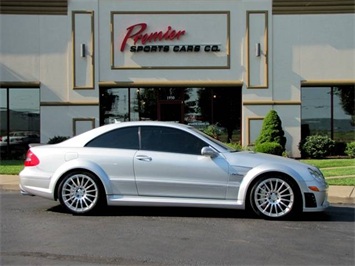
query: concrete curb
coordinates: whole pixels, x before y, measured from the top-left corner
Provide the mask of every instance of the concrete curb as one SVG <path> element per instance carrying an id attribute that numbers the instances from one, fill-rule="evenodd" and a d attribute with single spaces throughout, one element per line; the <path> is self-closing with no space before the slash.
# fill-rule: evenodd
<path id="1" fill-rule="evenodd" d="M 329 186 L 328 193 L 328 199 L 330 203 L 336 203 L 351 204 L 355 204 L 355 187 L 353 186 Z"/>
<path id="2" fill-rule="evenodd" d="M 19 191 L 19 176 L 15 175 L 0 175 L 0 190 L 11 191 Z"/>
<path id="3" fill-rule="evenodd" d="M 355 186 L 329 186 L 328 193 L 328 199 L 330 203 L 337 204 L 355 204 Z M 18 191 L 19 193 L 19 176 L 15 175 L 0 175 L 0 190 L 7 191 Z"/>

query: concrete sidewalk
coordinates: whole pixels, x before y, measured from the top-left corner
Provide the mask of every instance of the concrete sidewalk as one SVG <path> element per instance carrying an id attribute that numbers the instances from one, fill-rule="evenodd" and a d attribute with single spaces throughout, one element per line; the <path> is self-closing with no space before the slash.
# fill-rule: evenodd
<path id="1" fill-rule="evenodd" d="M 328 193 L 328 199 L 330 203 L 354 204 L 355 204 L 355 186 L 329 186 Z M 0 190 L 13 191 L 19 191 L 19 177 L 16 175 L 0 175 Z"/>

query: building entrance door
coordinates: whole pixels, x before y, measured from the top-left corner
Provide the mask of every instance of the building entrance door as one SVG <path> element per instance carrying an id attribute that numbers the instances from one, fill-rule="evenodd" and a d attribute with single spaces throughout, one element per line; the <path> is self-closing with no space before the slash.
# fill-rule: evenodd
<path id="1" fill-rule="evenodd" d="M 163 121 L 179 122 L 182 123 L 184 122 L 184 111 L 183 96 L 184 88 L 158 88 L 158 111 L 157 109 L 158 116 L 158 120 Z"/>
<path id="2" fill-rule="evenodd" d="M 180 101 L 176 102 L 168 102 L 164 101 L 164 102 L 158 104 L 158 120 L 163 121 L 167 121 L 183 123 L 183 105 Z"/>

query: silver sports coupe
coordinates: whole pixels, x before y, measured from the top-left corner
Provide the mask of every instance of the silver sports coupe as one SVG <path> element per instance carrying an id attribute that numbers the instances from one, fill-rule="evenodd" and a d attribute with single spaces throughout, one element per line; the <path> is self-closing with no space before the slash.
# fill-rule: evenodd
<path id="1" fill-rule="evenodd" d="M 323 211 L 328 207 L 327 194 L 327 185 L 321 172 L 316 167 L 302 163 L 293 159 L 247 151 L 236 151 L 190 126 L 176 123 L 144 121 L 145 122 L 126 122 L 107 125 L 93 129 L 58 144 L 32 146 L 27 153 L 24 170 L 20 174 L 20 187 L 23 195 L 36 195 L 58 201 L 72 214 L 88 214 L 106 205 L 117 206 L 152 206 L 225 208 L 236 209 L 249 209 L 265 219 L 279 219 L 293 216 L 301 212 L 316 212 Z"/>

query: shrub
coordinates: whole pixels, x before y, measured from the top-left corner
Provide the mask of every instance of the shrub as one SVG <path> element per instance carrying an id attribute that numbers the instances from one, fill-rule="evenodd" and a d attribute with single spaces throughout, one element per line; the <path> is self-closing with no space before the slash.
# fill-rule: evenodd
<path id="1" fill-rule="evenodd" d="M 355 141 L 349 143 L 347 143 L 346 147 L 345 152 L 349 157 L 354 158 L 355 156 Z"/>
<path id="2" fill-rule="evenodd" d="M 49 144 L 54 144 L 59 143 L 65 140 L 69 139 L 69 137 L 65 136 L 55 136 L 55 137 L 48 139 L 50 140 L 46 143 Z"/>
<path id="3" fill-rule="evenodd" d="M 215 125 L 210 125 L 204 129 L 203 128 L 203 132 L 211 137 L 216 138 L 214 139 L 219 139 L 219 137 L 221 133 L 217 126 Z"/>
<path id="4" fill-rule="evenodd" d="M 233 143 L 231 142 L 229 143 L 223 143 L 225 144 L 231 148 L 235 150 L 241 151 L 239 150 L 244 150 L 244 149 L 240 143 L 233 142 Z"/>
<path id="5" fill-rule="evenodd" d="M 326 157 L 326 156 L 330 155 L 335 146 L 335 142 L 327 136 L 316 135 L 312 135 L 307 137 L 304 142 L 301 142 L 299 147 L 302 155 L 312 158 L 317 158 L 317 159 Z"/>
<path id="6" fill-rule="evenodd" d="M 256 145 L 254 150 L 257 152 L 272 154 L 281 156 L 283 154 L 284 150 L 284 148 L 279 143 L 275 142 L 265 142 Z"/>
<path id="7" fill-rule="evenodd" d="M 275 142 L 281 145 L 282 149 L 282 152 L 285 151 L 286 138 L 285 138 L 283 129 L 282 128 L 282 123 L 276 111 L 274 110 L 270 110 L 268 114 L 264 117 L 262 128 L 260 133 L 258 137 L 255 142 L 255 146 L 257 146 L 263 143 L 273 143 Z"/>

